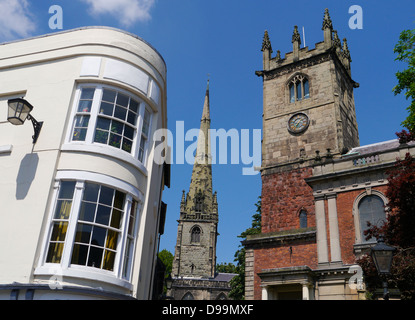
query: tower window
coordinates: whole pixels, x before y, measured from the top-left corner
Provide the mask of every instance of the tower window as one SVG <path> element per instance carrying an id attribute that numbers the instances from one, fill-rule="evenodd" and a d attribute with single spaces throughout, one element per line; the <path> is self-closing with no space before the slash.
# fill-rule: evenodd
<path id="1" fill-rule="evenodd" d="M 191 238 L 191 242 L 194 243 L 199 243 L 200 241 L 200 237 L 201 231 L 199 227 L 195 227 L 192 229 Z"/>
<path id="2" fill-rule="evenodd" d="M 292 103 L 306 99 L 310 98 L 309 89 L 309 82 L 307 78 L 301 75 L 298 75 L 292 79 L 289 85 L 290 101 Z"/>
<path id="3" fill-rule="evenodd" d="M 305 210 L 301 210 L 300 214 L 299 215 L 300 228 L 307 228 L 307 212 Z"/>

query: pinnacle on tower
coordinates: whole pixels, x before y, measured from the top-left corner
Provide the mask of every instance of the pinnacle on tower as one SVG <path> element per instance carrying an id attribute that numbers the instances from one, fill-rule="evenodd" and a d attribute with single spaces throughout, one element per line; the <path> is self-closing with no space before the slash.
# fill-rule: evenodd
<path id="1" fill-rule="evenodd" d="M 293 48 L 293 57 L 294 61 L 300 60 L 299 59 L 299 53 L 301 41 L 301 39 L 300 35 L 298 31 L 298 26 L 294 26 L 294 30 L 292 38 Z"/>
<path id="2" fill-rule="evenodd" d="M 262 47 L 261 51 L 263 52 L 263 69 L 265 70 L 269 70 L 270 66 L 271 55 L 272 51 L 273 53 L 271 43 L 269 37 L 268 32 L 266 29 L 264 35 L 263 40 Z"/>
<path id="3" fill-rule="evenodd" d="M 292 38 L 292 43 L 298 42 L 299 46 L 301 43 L 301 38 L 298 30 L 298 26 L 296 24 L 294 27 L 294 30 Z"/>
<path id="4" fill-rule="evenodd" d="M 274 52 L 272 50 L 272 48 L 271 43 L 269 37 L 268 32 L 266 29 L 264 35 L 263 40 L 262 47 L 261 51 L 269 50 L 270 53 Z"/>
<path id="5" fill-rule="evenodd" d="M 345 37 L 343 40 L 343 57 L 351 62 L 352 61 L 351 59 L 350 52 L 348 48 L 347 40 Z"/>
<path id="6" fill-rule="evenodd" d="M 332 46 L 332 37 L 333 27 L 329 12 L 327 8 L 325 10 L 323 22 L 322 29 L 324 32 L 324 41 L 326 49 L 330 49 Z"/>
<path id="7" fill-rule="evenodd" d="M 322 30 L 329 29 L 333 29 L 332 21 L 330 17 L 328 8 L 326 8 L 324 13 L 324 17 L 323 21 Z"/>
<path id="8" fill-rule="evenodd" d="M 335 48 L 337 53 L 340 53 L 341 51 L 341 42 L 337 32 L 337 30 L 333 30 L 333 47 Z"/>

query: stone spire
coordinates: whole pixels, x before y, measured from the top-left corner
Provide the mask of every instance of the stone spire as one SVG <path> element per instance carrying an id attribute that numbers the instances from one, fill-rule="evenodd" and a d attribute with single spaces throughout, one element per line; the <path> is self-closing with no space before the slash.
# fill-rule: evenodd
<path id="1" fill-rule="evenodd" d="M 212 160 L 210 144 L 210 114 L 209 91 L 209 80 L 208 80 L 203 109 L 196 151 L 195 160 L 193 167 L 192 176 L 188 194 L 185 200 L 182 197 L 182 202 L 181 209 L 183 218 L 191 216 L 194 219 L 212 218 L 211 216 L 214 211 L 214 204 L 215 200 L 213 195 L 212 186 Z M 217 221 L 217 209 L 214 215 Z"/>
<path id="2" fill-rule="evenodd" d="M 272 54 L 272 48 L 268 33 L 268 32 L 266 29 L 264 35 L 263 40 L 262 47 L 261 51 L 269 50 Z"/>
<path id="3" fill-rule="evenodd" d="M 322 29 L 322 30 L 329 29 L 333 29 L 332 21 L 330 17 L 328 8 L 326 8 L 324 14 Z"/>
<path id="4" fill-rule="evenodd" d="M 351 57 L 346 38 L 344 38 L 343 41 L 343 48 L 342 52 L 343 58 L 343 63 L 345 67 L 349 73 L 350 75 L 351 71 Z"/>
<path id="5" fill-rule="evenodd" d="M 332 35 L 333 27 L 331 19 L 329 13 L 328 9 L 326 7 L 323 20 L 322 30 L 324 31 L 324 41 L 326 49 L 330 49 L 332 45 Z"/>
<path id="6" fill-rule="evenodd" d="M 292 38 L 293 48 L 293 57 L 294 61 L 300 60 L 299 59 L 299 54 L 301 42 L 301 38 L 298 30 L 298 26 L 294 26 L 294 30 Z"/>
<path id="7" fill-rule="evenodd" d="M 272 51 L 272 48 L 268 33 L 268 32 L 266 29 L 264 35 L 263 40 L 262 47 L 261 51 L 263 52 L 263 69 L 265 70 L 269 70 L 270 68 L 270 63 Z"/>

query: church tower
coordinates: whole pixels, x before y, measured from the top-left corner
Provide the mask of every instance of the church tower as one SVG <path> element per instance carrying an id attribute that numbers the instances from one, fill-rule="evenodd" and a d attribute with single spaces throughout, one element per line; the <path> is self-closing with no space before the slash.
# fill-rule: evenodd
<path id="1" fill-rule="evenodd" d="M 233 276 L 227 276 L 215 273 L 216 259 L 216 250 L 218 222 L 218 211 L 217 194 L 212 189 L 212 159 L 210 145 L 210 122 L 209 85 L 208 81 L 204 102 L 195 158 L 189 190 L 187 193 L 183 190 L 180 206 L 180 217 L 178 224 L 177 240 L 172 270 L 173 286 L 170 294 L 175 300 L 185 299 L 208 300 L 227 299 L 227 293 L 230 289 L 228 282 Z"/>
<path id="2" fill-rule="evenodd" d="M 210 125 L 209 82 L 206 91 L 195 158 L 189 190 L 187 193 L 183 190 L 180 206 L 180 215 L 175 256 L 173 264 L 172 277 L 213 278 L 215 274 L 216 256 L 216 247 L 218 216 L 218 209 L 216 193 L 212 192 L 212 171 L 210 145 L 210 137 L 209 133 Z"/>
<path id="3" fill-rule="evenodd" d="M 324 13 L 322 27 L 324 41 L 315 44 L 315 48 L 301 47 L 301 37 L 296 25 L 291 38 L 292 50 L 283 57 L 279 50 L 274 58 L 269 33 L 265 31 L 261 50 L 264 69 L 255 73 L 263 79 L 263 133 L 261 175 L 262 183 L 262 233 L 246 240 L 244 244 L 246 249 L 246 299 L 276 298 L 305 299 L 312 299 L 314 295 L 315 271 L 327 268 L 344 268 L 335 208 L 335 195 L 321 196 L 318 192 L 314 193 L 309 183 L 318 168 L 328 168 L 352 148 L 359 146 L 359 140 L 355 109 L 353 90 L 360 86 L 351 78 L 351 57 L 346 38 L 341 41 L 333 25 L 327 8 Z M 282 286 L 289 277 L 290 286 Z M 329 210 L 329 217 L 325 216 Z"/>

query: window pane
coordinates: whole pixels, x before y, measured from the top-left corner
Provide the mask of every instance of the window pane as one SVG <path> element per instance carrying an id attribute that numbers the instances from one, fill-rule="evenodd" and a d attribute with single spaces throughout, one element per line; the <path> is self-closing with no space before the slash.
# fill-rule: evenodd
<path id="1" fill-rule="evenodd" d="M 75 117 L 75 127 L 80 128 L 87 128 L 89 123 L 89 120 L 90 116 L 88 115 L 80 115 Z"/>
<path id="2" fill-rule="evenodd" d="M 84 245 L 76 244 L 75 244 L 73 248 L 73 251 L 71 261 L 72 264 L 85 265 L 87 260 L 88 250 L 89 247 Z"/>
<path id="3" fill-rule="evenodd" d="M 50 244 L 47 255 L 46 262 L 49 263 L 60 263 L 64 246 L 64 243 L 50 243 Z"/>
<path id="4" fill-rule="evenodd" d="M 62 181 L 60 185 L 59 194 L 58 198 L 61 199 L 72 199 L 73 197 L 76 181 Z"/>
<path id="5" fill-rule="evenodd" d="M 53 229 L 51 237 L 51 241 L 65 241 L 66 234 L 67 230 L 68 224 L 67 222 L 55 222 L 53 226 Z"/>
<path id="6" fill-rule="evenodd" d="M 96 128 L 104 130 L 109 131 L 111 120 L 102 117 L 98 117 L 97 121 L 97 125 Z"/>
<path id="7" fill-rule="evenodd" d="M 120 135 L 112 134 L 111 133 L 109 140 L 109 145 L 116 148 L 120 148 L 121 142 L 121 137 Z"/>
<path id="8" fill-rule="evenodd" d="M 104 88 L 103 93 L 102 101 L 104 101 L 112 103 L 116 102 L 115 101 L 116 93 L 117 92 L 112 90 L 106 89 L 105 90 Z"/>
<path id="9" fill-rule="evenodd" d="M 124 193 L 119 191 L 115 191 L 114 206 L 114 208 L 118 208 L 118 209 L 122 210 L 124 206 L 125 195 Z"/>
<path id="10" fill-rule="evenodd" d="M 87 99 L 92 100 L 94 96 L 95 88 L 83 88 L 81 92 L 81 98 L 79 99 Z"/>
<path id="11" fill-rule="evenodd" d="M 111 211 L 111 208 L 107 206 L 99 205 L 98 208 L 95 222 L 100 224 L 107 225 L 109 224 L 110 215 Z"/>
<path id="12" fill-rule="evenodd" d="M 114 189 L 108 187 L 102 186 L 101 189 L 99 201 L 99 203 L 111 206 L 113 202 L 114 190 Z"/>
<path id="13" fill-rule="evenodd" d="M 297 98 L 298 101 L 302 100 L 301 82 L 299 80 L 296 84 Z"/>
<path id="14" fill-rule="evenodd" d="M 94 247 L 90 247 L 90 250 L 88 260 L 88 266 L 99 268 L 101 267 L 101 263 L 102 259 L 103 249 Z"/>
<path id="15" fill-rule="evenodd" d="M 295 95 L 294 84 L 290 84 L 289 91 L 290 89 L 290 101 L 291 103 L 295 102 Z"/>
<path id="16" fill-rule="evenodd" d="M 137 118 L 137 114 L 133 112 L 129 111 L 128 113 L 127 122 L 135 126 L 136 124 Z"/>
<path id="17" fill-rule="evenodd" d="M 78 112 L 89 112 L 91 111 L 92 101 L 93 100 L 80 100 L 79 103 L 78 108 Z"/>
<path id="18" fill-rule="evenodd" d="M 114 117 L 115 117 L 124 121 L 125 121 L 126 116 L 127 112 L 127 109 L 126 109 L 122 107 L 117 106 L 115 109 Z"/>
<path id="19" fill-rule="evenodd" d="M 92 235 L 91 244 L 97 246 L 103 247 L 105 242 L 106 233 L 106 229 L 100 227 L 94 226 Z"/>
<path id="20" fill-rule="evenodd" d="M 115 252 L 107 250 L 105 250 L 104 260 L 103 262 L 103 266 L 102 268 L 106 270 L 113 271 L 114 264 L 115 258 Z"/>
<path id="21" fill-rule="evenodd" d="M 54 219 L 62 219 L 66 220 L 70 218 L 69 217 L 71 209 L 72 204 L 72 200 L 68 201 L 69 200 L 58 200 L 57 203 L 54 216 Z"/>
<path id="22" fill-rule="evenodd" d="M 108 233 L 105 248 L 112 249 L 112 250 L 116 250 L 118 239 L 118 237 L 119 233 L 115 231 L 111 230 L 108 230 Z"/>
<path id="23" fill-rule="evenodd" d="M 304 89 L 304 99 L 310 98 L 309 97 L 309 84 L 308 80 L 305 79 L 303 83 Z"/>
<path id="24" fill-rule="evenodd" d="M 145 147 L 146 139 L 142 136 L 140 143 L 138 159 L 141 162 L 143 162 L 144 152 Z"/>
<path id="25" fill-rule="evenodd" d="M 75 238 L 75 242 L 79 242 L 89 244 L 91 236 L 92 228 L 92 226 L 87 224 L 79 223 L 77 227 Z"/>
<path id="26" fill-rule="evenodd" d="M 75 128 L 74 131 L 72 138 L 72 141 L 85 141 L 87 130 L 88 129 L 85 129 Z"/>
<path id="27" fill-rule="evenodd" d="M 139 103 L 136 101 L 132 99 L 131 98 L 130 103 L 129 109 L 134 112 L 137 113 L 138 113 L 138 109 Z"/>
<path id="28" fill-rule="evenodd" d="M 117 105 L 118 105 L 122 106 L 126 108 L 128 107 L 129 97 L 123 94 L 119 93 L 118 92 L 117 101 Z"/>
<path id="29" fill-rule="evenodd" d="M 94 142 L 105 144 L 107 144 L 108 140 L 109 132 L 105 131 L 104 131 L 97 129 L 95 133 Z"/>
<path id="30" fill-rule="evenodd" d="M 307 228 L 307 213 L 305 211 L 301 211 L 299 216 L 300 222 L 300 228 Z"/>
<path id="31" fill-rule="evenodd" d="M 148 136 L 149 130 L 150 113 L 146 110 L 145 111 L 145 112 L 143 124 L 143 133 L 147 136 Z"/>
<path id="32" fill-rule="evenodd" d="M 131 126 L 126 125 L 124 129 L 124 136 L 131 140 L 133 140 L 135 131 L 134 128 L 130 127 Z"/>
<path id="33" fill-rule="evenodd" d="M 123 212 L 119 210 L 113 209 L 111 219 L 111 227 L 119 229 L 120 228 L 122 213 Z"/>
<path id="34" fill-rule="evenodd" d="M 113 112 L 114 105 L 109 103 L 103 102 L 101 102 L 100 109 L 100 114 L 109 115 L 107 116 L 112 116 Z"/>
<path id="35" fill-rule="evenodd" d="M 122 150 L 123 150 L 127 152 L 131 153 L 132 147 L 132 141 L 128 140 L 129 139 L 124 138 L 122 146 Z"/>
<path id="36" fill-rule="evenodd" d="M 111 126 L 111 132 L 116 133 L 121 135 L 122 133 L 123 135 L 123 129 L 124 125 L 121 122 L 113 120 Z"/>
<path id="37" fill-rule="evenodd" d="M 98 198 L 98 194 L 100 186 L 96 184 L 90 183 L 85 183 L 85 188 L 84 193 L 83 200 L 87 201 L 96 202 Z"/>
<path id="38" fill-rule="evenodd" d="M 96 203 L 82 202 L 79 216 L 79 220 L 93 222 L 94 220 L 96 208 Z"/>

